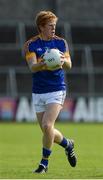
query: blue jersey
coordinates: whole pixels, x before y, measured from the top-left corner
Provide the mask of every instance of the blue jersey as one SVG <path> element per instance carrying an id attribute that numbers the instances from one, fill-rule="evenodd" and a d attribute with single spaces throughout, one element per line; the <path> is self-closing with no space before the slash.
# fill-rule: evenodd
<path id="1" fill-rule="evenodd" d="M 50 71 L 52 70 L 48 70 L 35 72 L 32 74 L 32 92 L 35 93 L 39 93 L 37 94 L 52 92 L 61 90 L 65 90 L 64 72 L 62 68 L 59 68 L 61 69 Z M 38 60 L 42 56 L 48 48 L 50 49 L 54 48 L 59 49 L 62 53 L 68 52 L 68 48 L 67 44 L 65 40 L 57 36 L 53 36 L 55 37 L 51 40 L 45 41 L 47 40 L 42 40 L 39 35 L 37 36 L 36 36 L 27 41 L 25 45 L 25 52 L 35 53 Z"/>

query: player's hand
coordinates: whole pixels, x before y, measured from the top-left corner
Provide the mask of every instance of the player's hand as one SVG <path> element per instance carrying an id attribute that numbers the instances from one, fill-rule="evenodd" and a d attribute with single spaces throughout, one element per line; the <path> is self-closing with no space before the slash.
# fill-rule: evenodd
<path id="1" fill-rule="evenodd" d="M 41 67 L 41 70 L 48 70 L 48 68 L 45 62 L 43 60 L 39 63 Z"/>

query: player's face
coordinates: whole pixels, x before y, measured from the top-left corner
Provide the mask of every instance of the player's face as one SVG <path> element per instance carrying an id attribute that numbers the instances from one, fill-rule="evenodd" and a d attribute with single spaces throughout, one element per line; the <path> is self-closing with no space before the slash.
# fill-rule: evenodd
<path id="1" fill-rule="evenodd" d="M 43 36 L 47 39 L 51 39 L 53 36 L 54 38 L 56 26 L 56 21 L 51 21 L 49 22 L 45 25 L 45 26 L 41 28 L 41 32 Z"/>

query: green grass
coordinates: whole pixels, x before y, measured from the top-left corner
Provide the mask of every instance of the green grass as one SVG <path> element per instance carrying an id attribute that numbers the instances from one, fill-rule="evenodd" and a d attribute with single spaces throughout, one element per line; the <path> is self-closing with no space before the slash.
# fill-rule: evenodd
<path id="1" fill-rule="evenodd" d="M 29 124 L 1 123 L 0 126 L 0 178 L 17 179 L 19 178 L 24 179 L 103 179 L 103 124 L 82 124 L 84 123 L 79 124 L 73 123 L 75 124 L 69 123 L 57 123 L 56 126 L 67 137 L 73 138 L 75 141 L 75 150 L 78 157 L 78 162 L 77 167 L 73 168 L 69 165 L 67 161 L 64 153 L 64 149 L 59 146 L 55 144 L 53 148 L 53 152 L 50 158 L 49 167 L 49 171 L 45 174 L 40 175 L 32 173 L 33 168 L 37 167 L 38 164 L 41 157 L 41 132 L 39 128 L 38 124 Z"/>

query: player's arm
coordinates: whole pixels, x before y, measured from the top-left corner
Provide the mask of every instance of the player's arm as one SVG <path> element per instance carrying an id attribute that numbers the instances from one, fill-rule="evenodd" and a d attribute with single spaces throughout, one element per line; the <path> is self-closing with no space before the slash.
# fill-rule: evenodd
<path id="1" fill-rule="evenodd" d="M 63 56 L 62 57 L 63 62 L 64 62 L 62 67 L 64 68 L 62 69 L 71 69 L 72 68 L 72 64 L 69 52 L 65 52 Z"/>
<path id="2" fill-rule="evenodd" d="M 65 40 L 65 44 L 66 50 L 63 54 L 61 58 L 61 61 L 63 61 L 63 66 L 62 64 L 63 69 L 67 69 L 67 70 L 72 68 L 72 64 L 70 55 L 68 45 L 66 41 Z"/>
<path id="3" fill-rule="evenodd" d="M 37 59 L 35 52 L 27 52 L 26 55 L 26 60 L 29 67 L 31 71 L 31 72 L 35 72 L 45 70 L 47 69 L 46 64 L 44 63 L 42 58 Z"/>

